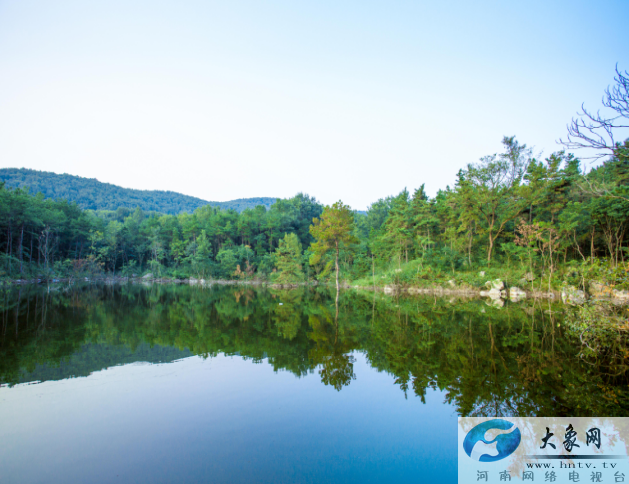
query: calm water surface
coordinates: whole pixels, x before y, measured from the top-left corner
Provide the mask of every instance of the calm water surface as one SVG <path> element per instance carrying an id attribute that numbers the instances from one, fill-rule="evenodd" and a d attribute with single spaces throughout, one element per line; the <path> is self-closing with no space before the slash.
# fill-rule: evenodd
<path id="1" fill-rule="evenodd" d="M 349 291 L 336 295 L 325 290 L 299 289 L 285 291 L 232 287 L 151 286 L 23 288 L 0 292 L 2 335 L 0 362 L 0 483 L 165 483 L 456 482 L 456 416 L 629 415 L 628 379 L 623 375 L 613 375 L 608 366 L 578 358 L 579 346 L 562 325 L 565 307 L 531 302 L 497 308 L 480 301 L 460 301 L 430 298 L 399 298 Z"/>

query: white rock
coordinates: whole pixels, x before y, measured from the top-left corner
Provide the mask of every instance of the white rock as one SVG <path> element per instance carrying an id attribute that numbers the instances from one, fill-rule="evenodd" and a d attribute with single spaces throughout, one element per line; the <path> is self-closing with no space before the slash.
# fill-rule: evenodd
<path id="1" fill-rule="evenodd" d="M 488 297 L 493 300 L 502 298 L 501 297 L 501 290 L 492 289 L 488 291 L 480 291 L 480 296 L 483 297 Z"/>
<path id="2" fill-rule="evenodd" d="M 518 301 L 526 298 L 526 292 L 521 289 L 517 287 L 512 287 L 510 288 L 509 289 L 509 296 L 512 301 Z"/>
<path id="3" fill-rule="evenodd" d="M 496 299 L 493 298 L 489 300 L 485 303 L 489 306 L 497 308 L 502 308 L 504 305 L 504 301 L 501 299 L 500 298 Z"/>
<path id="4" fill-rule="evenodd" d="M 564 304 L 579 305 L 583 304 L 585 301 L 585 295 L 584 291 L 576 289 L 574 286 L 566 286 L 562 289 L 561 296 L 562 300 Z"/>
<path id="5" fill-rule="evenodd" d="M 492 281 L 488 281 L 484 284 L 491 290 L 496 290 L 500 291 L 504 289 L 504 283 L 501 279 L 496 279 Z"/>

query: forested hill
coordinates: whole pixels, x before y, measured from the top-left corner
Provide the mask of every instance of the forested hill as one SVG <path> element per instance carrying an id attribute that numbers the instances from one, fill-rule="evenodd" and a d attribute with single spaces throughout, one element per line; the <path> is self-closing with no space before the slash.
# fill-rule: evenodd
<path id="1" fill-rule="evenodd" d="M 146 190 L 129 189 L 87 178 L 65 174 L 58 174 L 28 169 L 5 168 L 0 170 L 0 182 L 5 182 L 6 187 L 28 187 L 31 194 L 42 193 L 46 198 L 65 199 L 77 203 L 82 209 L 103 210 L 115 210 L 121 207 L 133 208 L 138 207 L 147 212 L 158 212 L 166 214 L 177 214 L 185 212 L 191 213 L 197 208 L 208 204 L 226 209 L 234 209 L 239 212 L 262 204 L 268 208 L 275 202 L 276 198 L 264 197 L 240 199 L 224 202 L 212 202 L 170 191 Z"/>

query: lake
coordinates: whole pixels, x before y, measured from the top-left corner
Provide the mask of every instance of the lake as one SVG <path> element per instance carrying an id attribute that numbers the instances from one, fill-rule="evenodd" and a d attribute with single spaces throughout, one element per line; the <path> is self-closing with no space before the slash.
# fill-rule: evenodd
<path id="1" fill-rule="evenodd" d="M 22 287 L 0 290 L 2 337 L 0 356 L 0 483 L 308 483 L 457 482 L 457 416 L 629 416 L 628 377 L 603 362 L 580 357 L 580 342 L 562 324 L 570 307 L 546 301 L 529 301 L 497 307 L 482 300 L 464 300 L 429 297 L 398 297 L 348 290 L 337 294 L 325 288 L 278 290 L 245 286 L 152 285 Z"/>

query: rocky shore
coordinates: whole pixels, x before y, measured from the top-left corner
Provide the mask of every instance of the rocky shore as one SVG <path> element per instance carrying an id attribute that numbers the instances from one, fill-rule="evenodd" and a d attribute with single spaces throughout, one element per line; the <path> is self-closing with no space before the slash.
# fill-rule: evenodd
<path id="1" fill-rule="evenodd" d="M 546 291 L 528 287 L 508 286 L 501 280 L 495 279 L 486 283 L 484 288 L 480 289 L 476 287 L 466 286 L 457 286 L 454 281 L 448 281 L 447 286 L 437 285 L 425 287 L 408 286 L 391 284 L 382 286 L 363 286 L 346 284 L 341 285 L 345 289 L 352 289 L 378 291 L 391 295 L 422 295 L 478 297 L 487 299 L 488 303 L 494 306 L 503 306 L 506 301 L 517 302 L 527 299 L 561 299 L 563 303 L 571 305 L 582 305 L 589 299 L 598 299 L 611 301 L 614 305 L 622 305 L 629 304 L 629 291 L 616 289 L 610 286 L 600 283 L 590 283 L 588 293 L 573 286 L 565 286 L 559 291 L 554 290 Z M 84 283 L 107 284 L 167 284 L 210 285 L 243 285 L 262 286 L 278 289 L 287 289 L 308 286 L 316 286 L 320 284 L 316 281 L 307 283 L 291 284 L 276 284 L 262 279 L 236 280 L 204 279 L 198 278 L 178 279 L 159 277 L 150 273 L 142 276 L 120 277 L 102 276 L 75 278 L 56 278 L 47 280 L 37 279 L 20 279 L 5 281 L 5 284 L 17 285 L 34 284 L 63 284 Z"/>

